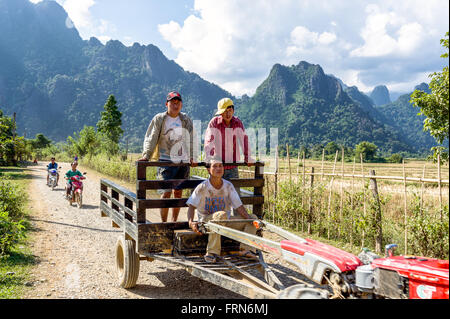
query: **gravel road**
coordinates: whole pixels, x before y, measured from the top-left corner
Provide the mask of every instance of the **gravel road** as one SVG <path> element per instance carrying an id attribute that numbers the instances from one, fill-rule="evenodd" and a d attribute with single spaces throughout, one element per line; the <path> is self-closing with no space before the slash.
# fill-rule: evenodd
<path id="1" fill-rule="evenodd" d="M 100 216 L 99 203 L 100 175 L 96 172 L 80 166 L 78 170 L 87 172 L 87 178 L 84 182 L 83 205 L 82 209 L 70 205 L 64 198 L 64 180 L 61 176 L 59 184 L 53 192 L 46 184 L 46 174 L 45 163 L 28 167 L 33 177 L 29 187 L 31 218 L 33 229 L 30 242 L 32 251 L 38 262 L 33 268 L 25 298 L 42 299 L 112 299 L 123 298 L 142 299 L 207 299 L 243 299 L 244 297 L 192 276 L 181 267 L 156 260 L 152 262 L 141 261 L 140 274 L 135 288 L 126 290 L 118 286 L 115 276 L 114 250 L 116 241 L 121 231 L 111 226 L 111 220 Z M 268 256 L 266 262 L 289 272 L 288 265 L 283 265 Z M 288 276 L 283 282 L 288 285 L 298 283 L 298 280 Z M 71 167 L 68 163 L 60 163 L 62 175 Z M 136 186 L 119 183 L 133 191 Z M 181 210 L 179 219 L 185 219 L 185 210 Z M 157 212 L 152 212 L 155 218 L 159 218 Z"/>

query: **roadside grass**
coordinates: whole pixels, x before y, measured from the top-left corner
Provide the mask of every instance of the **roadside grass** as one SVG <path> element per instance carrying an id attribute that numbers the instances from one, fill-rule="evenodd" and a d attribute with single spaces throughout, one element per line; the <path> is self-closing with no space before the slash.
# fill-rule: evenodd
<path id="1" fill-rule="evenodd" d="M 32 266 L 35 262 L 35 259 L 27 246 L 20 245 L 7 255 L 0 258 L 0 299 L 21 299 L 26 288 L 26 284 L 29 278 L 29 274 Z"/>
<path id="2" fill-rule="evenodd" d="M 25 238 L 20 241 L 9 253 L 0 257 L 0 299 L 21 299 L 26 288 L 26 284 L 29 278 L 31 269 L 35 262 L 35 257 L 33 256 Z M 31 178 L 25 167 L 0 167 L 0 178 L 4 178 L 8 180 L 18 187 L 18 191 L 23 195 L 24 203 L 23 209 L 26 231 L 30 230 L 28 202 L 27 191 Z"/>

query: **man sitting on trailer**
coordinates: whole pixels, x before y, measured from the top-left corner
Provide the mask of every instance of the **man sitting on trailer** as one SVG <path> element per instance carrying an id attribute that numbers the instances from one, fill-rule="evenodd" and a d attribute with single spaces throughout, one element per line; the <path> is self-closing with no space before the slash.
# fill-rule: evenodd
<path id="1" fill-rule="evenodd" d="M 197 186 L 189 198 L 187 202 L 189 206 L 187 215 L 190 228 L 197 233 L 201 234 L 198 227 L 198 223 L 213 220 L 252 219 L 257 220 L 257 216 L 248 214 L 241 200 L 232 183 L 222 178 L 224 173 L 224 167 L 222 161 L 217 159 L 211 159 L 206 166 L 209 174 L 209 178 Z M 214 233 L 210 233 L 208 239 L 207 252 L 204 257 L 206 262 L 211 263 L 215 263 L 221 252 L 221 235 Z M 255 235 L 256 229 L 251 222 L 244 222 L 240 223 L 232 223 L 229 227 Z M 258 258 L 251 250 L 252 248 L 241 243 L 240 252 L 241 256 L 253 258 Z M 231 216 L 231 208 L 233 208 L 241 216 Z M 198 216 L 198 222 L 197 222 L 193 222 L 195 210 L 197 210 Z"/>

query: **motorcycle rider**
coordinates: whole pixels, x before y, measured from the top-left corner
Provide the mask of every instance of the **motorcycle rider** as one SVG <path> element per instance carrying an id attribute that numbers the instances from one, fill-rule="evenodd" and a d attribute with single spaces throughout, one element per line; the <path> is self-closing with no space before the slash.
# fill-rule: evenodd
<path id="1" fill-rule="evenodd" d="M 55 161 L 55 157 L 52 157 L 51 160 L 51 164 L 50 162 L 47 166 L 47 186 L 49 182 L 50 169 L 58 169 L 58 165 Z M 57 179 L 56 186 L 58 185 L 59 179 L 59 174 L 57 170 L 56 175 L 57 173 Z"/>
<path id="2" fill-rule="evenodd" d="M 66 189 L 66 199 L 69 197 L 72 186 L 72 182 L 70 178 L 74 176 L 83 176 L 83 174 L 79 171 L 77 169 L 78 163 L 76 162 L 72 162 L 71 164 L 71 168 L 65 175 L 65 179 L 67 180 Z"/>

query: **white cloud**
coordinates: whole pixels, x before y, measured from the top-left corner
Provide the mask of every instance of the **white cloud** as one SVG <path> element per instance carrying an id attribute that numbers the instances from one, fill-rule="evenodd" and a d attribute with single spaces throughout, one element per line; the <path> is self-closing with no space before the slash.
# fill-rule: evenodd
<path id="1" fill-rule="evenodd" d="M 97 4 L 95 0 L 56 0 L 65 10 L 70 18 L 66 22 L 66 27 L 76 27 L 79 32 L 81 37 L 85 39 L 88 39 L 93 36 L 98 38 L 103 44 L 112 39 L 112 35 L 116 33 L 117 29 L 113 23 L 104 19 L 96 19 L 91 12 L 92 7 Z M 29 0 L 33 2 L 38 2 L 41 0 Z"/>
<path id="2" fill-rule="evenodd" d="M 92 16 L 89 10 L 95 4 L 95 0 L 65 0 L 63 3 L 64 10 L 65 9 L 77 28 L 93 28 L 94 22 Z"/>
<path id="3" fill-rule="evenodd" d="M 407 56 L 417 50 L 427 35 L 422 25 L 417 22 L 407 22 L 406 18 L 401 16 L 394 12 L 383 12 L 375 5 L 368 5 L 366 11 L 369 15 L 366 20 L 366 24 L 361 32 L 361 36 L 365 41 L 364 45 L 355 49 L 350 52 L 350 56 L 361 57 L 375 57 L 391 55 L 400 55 Z M 397 29 L 393 35 L 388 33 L 388 27 Z"/>
<path id="4" fill-rule="evenodd" d="M 366 89 L 381 84 L 415 81 L 420 73 L 435 71 L 441 54 L 439 41 L 448 29 L 448 0 L 378 0 L 369 5 L 363 1 L 307 0 L 257 1 L 250 5 L 244 0 L 196 0 L 192 14 L 181 24 L 172 21 L 158 26 L 159 32 L 178 54 L 175 61 L 187 70 L 197 73 L 205 79 L 218 84 L 236 95 L 253 94 L 256 88 L 267 76 L 272 66 L 276 63 L 287 65 L 296 64 L 301 60 L 321 65 L 325 71 L 343 79 L 346 83 Z M 425 66 L 424 60 L 433 61 Z M 412 65 L 424 65 L 418 69 Z"/>

